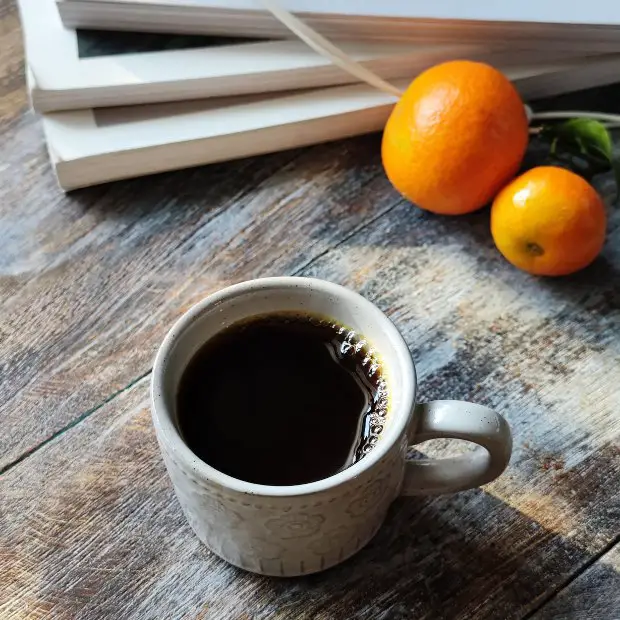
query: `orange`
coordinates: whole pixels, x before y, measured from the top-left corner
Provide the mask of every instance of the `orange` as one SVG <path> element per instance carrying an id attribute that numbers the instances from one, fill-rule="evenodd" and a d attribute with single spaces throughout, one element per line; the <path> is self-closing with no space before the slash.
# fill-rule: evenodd
<path id="1" fill-rule="evenodd" d="M 604 203 L 594 188 L 580 176 L 563 168 L 546 166 L 534 168 L 515 179 L 500 192 L 494 201 L 491 210 L 491 232 L 497 247 L 507 260 L 517 267 L 533 274 L 555 276 L 570 274 L 588 265 L 601 251 L 604 241 L 606 229 L 606 216 Z"/>
<path id="2" fill-rule="evenodd" d="M 385 128 L 382 145 L 382 160 L 388 178 L 399 192 L 421 208 L 441 214 L 462 214 L 474 211 L 489 203 L 500 189 L 517 173 L 528 143 L 528 122 L 523 103 L 512 83 L 500 72 L 487 64 L 469 61 L 451 61 L 433 67 L 419 75 L 410 85 L 393 109 Z"/>

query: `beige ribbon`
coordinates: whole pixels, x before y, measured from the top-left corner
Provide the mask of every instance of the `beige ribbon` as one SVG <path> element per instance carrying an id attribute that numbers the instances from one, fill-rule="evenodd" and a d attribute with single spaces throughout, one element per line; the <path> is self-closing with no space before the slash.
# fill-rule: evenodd
<path id="1" fill-rule="evenodd" d="M 402 91 L 379 76 L 352 58 L 305 23 L 287 10 L 283 8 L 274 0 L 259 0 L 269 12 L 299 38 L 318 53 L 329 59 L 335 64 L 361 81 L 365 82 L 381 91 L 400 99 Z"/>

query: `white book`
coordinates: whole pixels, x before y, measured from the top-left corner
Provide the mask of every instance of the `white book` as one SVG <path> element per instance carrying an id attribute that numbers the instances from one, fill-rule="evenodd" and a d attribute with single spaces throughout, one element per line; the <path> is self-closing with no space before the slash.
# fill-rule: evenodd
<path id="1" fill-rule="evenodd" d="M 620 51 L 620 3 L 616 0 L 590 0 L 586 2 L 550 0 L 477 0 L 473 2 L 457 0 L 368 0 L 361 2 L 351 0 L 278 0 L 281 6 L 300 15 L 306 23 L 327 37 L 366 40 L 437 42 L 496 41 L 524 46 L 562 47 L 567 50 Z M 64 23 L 73 27 L 82 27 L 194 33 L 231 34 L 250 36 L 291 36 L 286 28 L 267 11 L 260 0 L 56 0 Z"/>
<path id="2" fill-rule="evenodd" d="M 300 41 L 286 40 L 249 43 L 200 48 L 121 54 L 80 58 L 76 31 L 63 27 L 54 0 L 18 0 L 22 20 L 33 107 L 40 112 L 174 101 L 299 89 L 357 82 L 355 77 L 341 69 Z M 385 79 L 412 76 L 427 67 L 447 59 L 468 57 L 495 62 L 529 62 L 535 60 L 535 54 L 526 52 L 495 52 L 486 45 L 472 44 L 361 43 L 350 41 L 341 45 L 346 52 Z"/>
<path id="3" fill-rule="evenodd" d="M 394 98 L 366 85 L 354 85 L 272 95 L 257 95 L 239 98 L 61 112 L 44 115 L 43 124 L 51 159 L 61 187 L 66 190 L 119 179 L 238 158 L 339 139 L 382 129 L 394 103 Z M 526 100 L 609 83 L 616 80 L 620 67 L 620 55 L 601 59 L 589 59 L 572 63 L 557 63 L 509 69 L 507 73 Z"/>
<path id="4" fill-rule="evenodd" d="M 362 16 L 415 19 L 419 18 L 519 22 L 600 24 L 609 23 L 620 24 L 620 8 L 614 0 L 590 0 L 586 3 L 569 2 L 561 4 L 552 0 L 521 0 L 517 2 L 510 2 L 494 0 L 477 0 L 473 2 L 465 2 L 458 0 L 377 0 L 278 0 L 279 6 L 300 14 L 355 17 Z M 182 0 L 188 4 L 221 9 L 251 12 L 265 10 L 264 4 L 259 0 Z M 165 4 L 165 0 L 150 0 L 151 4 Z M 133 0 L 121 0 L 130 4 Z"/>

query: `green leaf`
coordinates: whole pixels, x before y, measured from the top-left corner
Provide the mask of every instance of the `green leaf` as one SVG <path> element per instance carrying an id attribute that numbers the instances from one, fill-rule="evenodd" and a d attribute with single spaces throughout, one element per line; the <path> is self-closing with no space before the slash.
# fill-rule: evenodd
<path id="1" fill-rule="evenodd" d="M 570 135 L 574 136 L 578 143 L 582 146 L 585 155 L 590 150 L 601 153 L 605 157 L 611 162 L 613 158 L 613 146 L 611 137 L 608 131 L 602 123 L 596 120 L 581 118 L 568 120 L 563 127 L 563 131 Z"/>
<path id="2" fill-rule="evenodd" d="M 541 134 L 552 142 L 552 154 L 557 153 L 559 149 L 564 149 L 597 159 L 603 159 L 611 164 L 613 153 L 613 147 L 610 134 L 603 124 L 598 121 L 584 118 L 575 118 L 562 123 L 546 125 Z"/>

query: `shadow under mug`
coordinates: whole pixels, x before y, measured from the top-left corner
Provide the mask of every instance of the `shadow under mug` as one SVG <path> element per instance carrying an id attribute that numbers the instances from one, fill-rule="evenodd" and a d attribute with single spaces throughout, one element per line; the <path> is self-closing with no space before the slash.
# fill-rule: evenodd
<path id="1" fill-rule="evenodd" d="M 372 303 L 351 290 L 329 282 L 311 278 L 283 277 L 258 279 L 233 285 L 208 297 L 186 312 L 167 334 L 157 354 L 152 375 L 151 402 L 153 420 L 160 449 L 183 512 L 199 539 L 220 557 L 241 568 L 264 575 L 289 576 L 308 574 L 329 568 L 354 554 L 376 534 L 392 501 L 400 495 L 436 494 L 454 492 L 482 485 L 498 477 L 508 465 L 512 444 L 509 426 L 501 415 L 483 406 L 460 401 L 438 401 L 416 404 L 416 371 L 408 347 L 393 323 Z M 257 315 L 281 311 L 302 311 L 326 316 L 364 336 L 380 360 L 389 396 L 389 408 L 385 425 L 376 446 L 358 462 L 333 476 L 311 483 L 293 486 L 272 486 L 249 483 L 221 473 L 194 455 L 182 438 L 176 421 L 176 394 L 183 371 L 196 352 L 217 333 L 238 321 Z M 407 461 L 407 447 L 435 438 L 453 438 L 478 443 L 476 450 L 454 458 Z"/>

